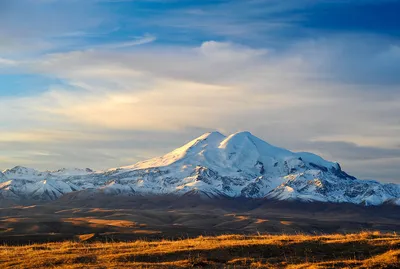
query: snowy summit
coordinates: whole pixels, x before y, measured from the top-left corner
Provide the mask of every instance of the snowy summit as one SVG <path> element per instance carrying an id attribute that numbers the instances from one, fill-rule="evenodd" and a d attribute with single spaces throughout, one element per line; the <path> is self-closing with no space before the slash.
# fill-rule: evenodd
<path id="1" fill-rule="evenodd" d="M 226 136 L 218 132 L 205 133 L 181 147 L 163 156 L 140 162 L 130 166 L 115 168 L 104 171 L 93 171 L 89 169 L 64 169 L 42 172 L 20 166 L 0 172 L 0 196 L 4 199 L 15 199 L 54 200 L 67 193 L 77 191 L 92 191 L 115 195 L 175 194 L 177 195 L 194 194 L 209 198 L 228 197 L 264 198 L 268 199 L 331 202 L 338 203 L 343 202 L 368 205 L 379 205 L 385 203 L 392 203 L 400 205 L 400 186 L 395 184 L 382 184 L 375 181 L 359 180 L 343 171 L 338 163 L 328 161 L 312 153 L 294 152 L 271 145 L 248 132 L 239 132 Z"/>

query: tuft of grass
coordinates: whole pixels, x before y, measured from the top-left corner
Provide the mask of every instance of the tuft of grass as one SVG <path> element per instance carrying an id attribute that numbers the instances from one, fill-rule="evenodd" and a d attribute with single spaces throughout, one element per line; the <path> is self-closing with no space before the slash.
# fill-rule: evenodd
<path id="1" fill-rule="evenodd" d="M 0 260 L 1 268 L 42 268 L 46 267 L 69 268 L 210 268 L 400 268 L 400 236 L 396 234 L 384 234 L 377 232 L 363 232 L 356 234 L 306 235 L 302 234 L 292 235 L 256 235 L 252 236 L 238 235 L 227 235 L 212 237 L 201 236 L 193 239 L 148 241 L 142 240 L 130 242 L 92 242 L 84 240 L 93 235 L 82 235 L 81 241 L 10 246 L 6 245 L 0 246 Z"/>

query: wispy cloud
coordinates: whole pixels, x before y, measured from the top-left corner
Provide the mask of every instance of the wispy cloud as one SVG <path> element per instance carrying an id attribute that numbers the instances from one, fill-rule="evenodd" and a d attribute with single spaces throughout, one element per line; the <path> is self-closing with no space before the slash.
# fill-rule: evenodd
<path id="1" fill-rule="evenodd" d="M 3 58 L 0 58 L 0 69 L 3 66 L 12 66 L 17 65 L 17 61 L 12 60 Z"/>
<path id="2" fill-rule="evenodd" d="M 115 49 L 126 48 L 141 45 L 153 42 L 157 39 L 154 35 L 146 34 L 146 35 L 139 37 L 137 37 L 132 40 L 123 42 L 108 44 L 103 45 L 99 45 L 98 48 L 109 49 Z"/>
<path id="3" fill-rule="evenodd" d="M 37 96 L 5 99 L 0 100 L 0 120 L 6 124 L 2 131 L 13 132 L 7 136 L 7 142 L 41 143 L 41 148 L 48 151 L 60 138 L 39 133 L 28 140 L 24 138 L 29 129 L 36 128 L 58 130 L 59 135 L 68 130 L 77 130 L 88 143 L 96 137 L 92 134 L 109 130 L 115 132 L 112 136 L 102 136 L 102 141 L 115 141 L 115 134 L 145 131 L 151 133 L 154 139 L 170 133 L 185 133 L 185 137 L 196 136 L 200 131 L 214 129 L 230 132 L 248 129 L 272 143 L 294 149 L 319 151 L 321 144 L 311 143 L 307 144 L 303 141 L 327 140 L 348 143 L 357 142 L 359 147 L 389 148 L 400 143 L 398 135 L 398 115 L 400 100 L 399 92 L 392 92 L 391 101 L 381 100 L 379 91 L 365 91 L 364 87 L 326 79 L 322 62 L 309 60 L 320 56 L 320 51 L 324 51 L 325 43 L 295 46 L 293 50 L 282 53 L 263 48 L 257 49 L 237 44 L 209 41 L 195 47 L 180 48 L 170 47 L 157 48 L 147 47 L 132 51 L 108 50 L 92 50 L 54 54 L 39 58 L 25 65 L 26 70 L 38 74 L 57 77 L 67 85 L 52 86 L 48 91 Z M 136 144 L 132 142 L 131 146 L 124 149 L 107 149 L 108 155 L 114 158 L 110 166 L 130 160 L 140 160 L 127 156 L 135 151 Z M 77 140 L 72 135 L 63 137 L 70 147 L 80 152 Z M 330 150 L 321 151 L 321 155 L 347 161 L 346 153 L 329 155 Z M 177 136 L 168 143 L 165 151 L 179 145 L 183 141 Z M 366 159 L 361 156 L 366 152 L 359 149 L 353 152 L 367 163 L 376 160 L 380 155 Z M 149 156 L 161 152 L 149 146 L 144 154 L 144 148 L 138 156 Z M 393 180 L 394 174 L 387 173 L 382 179 Z M 65 149 L 58 148 L 54 153 L 65 152 Z M 357 139 L 356 134 L 362 134 L 364 139 Z M 91 155 L 96 160 L 95 154 L 84 152 Z M 10 122 L 10 112 L 14 116 Z M 388 155 L 388 159 L 398 156 Z M 309 53 L 315 51 L 315 56 Z"/>

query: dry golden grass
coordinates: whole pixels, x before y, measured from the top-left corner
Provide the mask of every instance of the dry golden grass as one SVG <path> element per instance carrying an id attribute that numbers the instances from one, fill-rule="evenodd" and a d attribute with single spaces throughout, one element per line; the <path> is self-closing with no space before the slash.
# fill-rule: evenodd
<path id="1" fill-rule="evenodd" d="M 338 234 L 317 236 L 301 235 L 259 235 L 255 236 L 229 235 L 213 237 L 200 237 L 192 239 L 152 241 L 116 242 L 68 242 L 26 245 L 22 246 L 0 246 L 0 268 L 42 268 L 46 267 L 59 268 L 186 268 L 190 267 L 217 268 L 400 268 L 400 237 L 396 234 L 382 234 L 378 232 L 363 232 L 363 233 L 343 235 Z M 81 240 L 91 239 L 91 235 L 82 235 Z"/>

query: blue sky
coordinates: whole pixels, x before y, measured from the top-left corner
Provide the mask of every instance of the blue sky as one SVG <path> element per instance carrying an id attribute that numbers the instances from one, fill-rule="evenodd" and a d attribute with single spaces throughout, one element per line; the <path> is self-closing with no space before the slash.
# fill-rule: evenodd
<path id="1" fill-rule="evenodd" d="M 248 130 L 271 143 L 294 150 L 312 151 L 332 160 L 339 161 L 346 170 L 356 176 L 400 183 L 398 165 L 400 158 L 400 21 L 400 1 L 333 1 L 221 0 L 217 1 L 165 0 L 5 0 L 0 2 L 0 143 L 0 168 L 22 165 L 47 169 L 72 166 L 102 168 L 125 165 L 166 152 L 207 131 L 216 129 L 225 133 Z"/>

